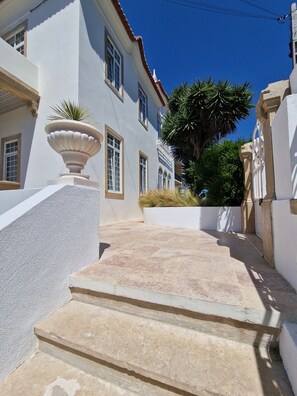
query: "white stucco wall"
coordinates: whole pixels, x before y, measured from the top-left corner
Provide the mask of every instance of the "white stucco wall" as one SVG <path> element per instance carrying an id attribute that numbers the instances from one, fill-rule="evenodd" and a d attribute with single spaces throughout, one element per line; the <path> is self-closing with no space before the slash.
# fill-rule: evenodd
<path id="1" fill-rule="evenodd" d="M 296 374 L 297 362 L 297 324 L 293 323 L 284 323 L 280 335 L 280 352 L 284 366 L 288 375 L 294 394 L 297 395 L 297 378 Z"/>
<path id="2" fill-rule="evenodd" d="M 152 88 L 138 71 L 133 53 L 137 50 L 136 44 L 132 45 L 120 23 L 115 24 L 116 18 L 113 19 L 113 25 L 108 21 L 102 8 L 93 0 L 86 0 L 81 3 L 80 15 L 79 50 L 79 99 L 88 106 L 100 131 L 104 134 L 106 124 L 124 139 L 124 189 L 125 195 L 124 200 L 105 198 L 105 141 L 103 145 L 102 152 L 99 157 L 90 160 L 86 168 L 87 173 L 94 179 L 99 181 L 101 188 L 101 224 L 110 223 L 127 219 L 142 219 L 142 214 L 138 206 L 139 192 L 139 150 L 148 157 L 148 188 L 153 189 L 157 188 L 159 165 L 157 147 L 157 114 L 159 106 L 157 99 L 150 94 Z M 105 82 L 105 30 L 109 34 L 123 57 L 123 79 L 124 93 L 122 101 Z M 138 82 L 142 87 L 148 96 L 148 130 L 144 128 L 138 120 Z M 174 167 L 171 176 L 174 181 Z"/>
<path id="3" fill-rule="evenodd" d="M 78 34 L 79 0 L 52 0 L 44 3 L 30 14 L 28 20 L 27 56 L 39 69 L 39 93 L 41 97 L 32 141 L 25 182 L 25 188 L 41 187 L 46 185 L 48 180 L 55 179 L 61 173 L 66 171 L 62 158 L 51 149 L 47 142 L 44 127 L 47 122 L 47 118 L 52 112 L 50 107 L 57 104 L 65 98 L 78 102 L 78 57 L 79 49 Z"/>
<path id="4" fill-rule="evenodd" d="M 0 215 L 11 209 L 22 202 L 38 192 L 41 189 L 22 189 L 18 190 L 14 190 L 0 191 Z"/>
<path id="5" fill-rule="evenodd" d="M 131 42 L 111 3 L 94 0 L 52 0 L 43 3 L 28 16 L 27 58 L 39 69 L 39 91 L 41 98 L 37 119 L 33 119 L 27 108 L 5 114 L 4 118 L 0 116 L 0 138 L 17 132 L 22 134 L 21 177 L 21 187 L 33 188 L 45 186 L 48 180 L 56 179 L 59 174 L 67 171 L 60 156 L 51 149 L 47 143 L 44 127 L 51 112 L 50 107 L 58 103 L 63 99 L 70 99 L 84 104 L 93 116 L 93 122 L 104 136 L 106 124 L 124 138 L 124 200 L 105 198 L 105 141 L 100 152 L 89 161 L 83 173 L 90 174 L 92 180 L 99 182 L 101 193 L 101 224 L 128 219 L 142 219 L 142 213 L 138 207 L 139 191 L 139 150 L 148 157 L 148 188 L 153 189 L 157 187 L 159 165 L 157 147 L 157 113 L 161 103 L 142 65 L 137 44 Z M 123 57 L 124 100 L 120 100 L 104 81 L 105 43 L 105 28 L 108 31 Z M 142 87 L 148 96 L 148 129 L 144 128 L 138 120 L 138 82 Z M 26 117 L 31 117 L 31 125 L 25 123 Z M 174 167 L 172 167 L 171 178 L 173 186 L 174 176 Z M 7 14 L 7 20 L 12 18 Z M 0 31 L 5 29 L 0 25 Z"/>
<path id="6" fill-rule="evenodd" d="M 297 248 L 296 244 L 297 226 L 297 216 L 290 213 L 290 200 L 278 200 L 272 202 L 273 233 L 274 241 L 274 258 L 277 271 L 284 276 L 293 287 L 297 290 Z"/>
<path id="7" fill-rule="evenodd" d="M 272 125 L 273 150 L 276 196 L 276 200 L 272 202 L 272 214 L 274 249 L 274 260 L 277 271 L 283 275 L 297 291 L 297 249 L 295 241 L 295 237 L 297 232 L 297 215 L 292 214 L 290 208 L 290 199 L 297 199 L 297 94 L 293 94 L 286 97 L 281 104 L 274 118 Z M 292 72 L 291 79 L 292 89 L 294 90 L 295 74 Z"/>
<path id="8" fill-rule="evenodd" d="M 186 228 L 200 230 L 207 230 L 228 231 L 241 232 L 242 228 L 241 221 L 241 207 L 177 207 L 159 208 L 155 207 L 153 208 L 144 208 L 144 222 L 147 224 L 163 226 L 175 228 Z"/>
<path id="9" fill-rule="evenodd" d="M 98 190 L 71 186 L 48 186 L 10 210 L 0 216 L 0 316 L 1 320 L 0 333 L 0 379 L 4 377 L 31 355 L 36 346 L 36 338 L 33 332 L 34 325 L 48 315 L 52 313 L 70 299 L 70 292 L 68 288 L 68 277 L 74 272 L 98 259 L 99 249 L 98 229 L 99 223 Z"/>
<path id="10" fill-rule="evenodd" d="M 21 135 L 21 139 L 20 143 L 21 147 L 20 158 L 20 187 L 24 189 L 25 182 L 27 175 L 27 170 L 30 156 L 33 137 L 35 129 L 36 122 L 36 118 L 33 118 L 29 110 L 26 106 L 4 114 L 0 116 L 0 139 L 16 135 Z M 2 175 L 0 175 L 0 179 L 2 179 Z M 45 183 L 41 184 L 44 185 Z"/>
<path id="11" fill-rule="evenodd" d="M 275 184 L 277 199 L 282 199 L 297 198 L 297 135 L 296 131 L 297 127 L 297 94 L 286 96 L 278 110 L 272 123 L 273 152 L 274 160 Z"/>
<path id="12" fill-rule="evenodd" d="M 19 79 L 32 88 L 38 90 L 38 67 L 25 57 L 18 52 L 2 39 L 0 39 L 0 55 L 1 63 L 0 67 L 11 74 Z"/>

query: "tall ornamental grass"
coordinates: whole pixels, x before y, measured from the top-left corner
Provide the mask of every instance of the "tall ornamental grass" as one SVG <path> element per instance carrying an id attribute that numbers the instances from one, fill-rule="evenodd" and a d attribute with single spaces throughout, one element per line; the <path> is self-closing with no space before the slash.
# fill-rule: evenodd
<path id="1" fill-rule="evenodd" d="M 188 207 L 199 206 L 200 202 L 197 196 L 193 195 L 189 190 L 186 190 L 184 194 L 180 194 L 177 190 L 172 190 L 164 189 L 162 190 L 152 190 L 145 194 L 141 196 L 139 200 L 139 204 L 141 208 L 148 207 Z"/>

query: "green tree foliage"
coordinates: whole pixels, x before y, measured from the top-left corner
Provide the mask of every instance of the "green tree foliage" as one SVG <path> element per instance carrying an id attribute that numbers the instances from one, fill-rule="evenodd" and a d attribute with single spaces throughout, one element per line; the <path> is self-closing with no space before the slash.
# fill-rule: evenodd
<path id="1" fill-rule="evenodd" d="M 186 166 L 191 161 L 197 161 L 205 148 L 211 143 L 215 142 L 224 137 L 228 134 L 235 131 L 238 121 L 246 118 L 249 114 L 252 107 L 252 96 L 249 83 L 236 85 L 232 85 L 227 81 L 220 81 L 216 83 L 211 79 L 199 80 L 195 83 L 191 85 L 184 84 L 173 90 L 169 100 L 169 113 L 166 117 L 162 129 L 162 137 L 164 142 L 172 146 L 174 150 L 176 158 L 182 161 Z"/>
<path id="2" fill-rule="evenodd" d="M 243 139 L 235 141 L 224 141 L 220 143 L 213 144 L 206 148 L 198 161 L 190 161 L 189 167 L 186 170 L 186 175 L 187 181 L 190 185 L 192 190 L 197 193 L 204 189 L 208 189 L 207 198 L 204 204 L 215 206 L 235 206 L 240 205 L 243 199 L 244 185 L 244 180 L 243 167 L 239 157 L 239 148 L 247 142 Z"/>

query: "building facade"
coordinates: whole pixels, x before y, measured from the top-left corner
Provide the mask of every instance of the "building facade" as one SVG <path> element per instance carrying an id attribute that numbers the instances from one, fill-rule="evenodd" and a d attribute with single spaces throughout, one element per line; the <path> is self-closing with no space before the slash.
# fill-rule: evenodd
<path id="1" fill-rule="evenodd" d="M 101 223 L 141 218 L 141 212 L 138 206 L 139 195 L 150 189 L 161 188 L 174 188 L 174 161 L 170 150 L 160 142 L 160 131 L 167 104 L 167 97 L 159 80 L 151 74 L 146 62 L 142 40 L 134 35 L 117 0 L 28 0 L 23 2 L 2 0 L 0 4 L 0 91 L 0 136 L 1 142 L 0 165 L 0 177 L 2 188 L 29 188 L 42 187 L 65 171 L 65 166 L 61 158 L 48 145 L 44 130 L 52 106 L 68 99 L 81 104 L 88 108 L 92 116 L 92 122 L 103 135 L 104 139 L 100 153 L 89 160 L 84 172 L 100 184 L 100 199 Z"/>

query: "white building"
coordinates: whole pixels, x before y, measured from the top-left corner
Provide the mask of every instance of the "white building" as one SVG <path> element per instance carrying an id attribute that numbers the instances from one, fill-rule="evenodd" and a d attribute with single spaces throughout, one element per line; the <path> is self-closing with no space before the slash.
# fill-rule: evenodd
<path id="1" fill-rule="evenodd" d="M 101 224 L 128 219 L 140 219 L 141 213 L 138 205 L 139 193 L 160 187 L 174 188 L 174 162 L 170 151 L 159 142 L 160 127 L 167 102 L 167 96 L 156 76 L 152 76 L 146 62 L 142 40 L 134 35 L 117 0 L 0 0 L 0 90 L 0 181 L 2 188 L 29 188 L 42 187 L 66 170 L 62 160 L 48 145 L 44 129 L 52 107 L 64 99 L 84 104 L 93 116 L 93 122 L 104 136 L 104 142 L 100 153 L 88 161 L 85 171 L 93 180 L 99 181 L 101 193 L 100 200 Z"/>

